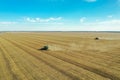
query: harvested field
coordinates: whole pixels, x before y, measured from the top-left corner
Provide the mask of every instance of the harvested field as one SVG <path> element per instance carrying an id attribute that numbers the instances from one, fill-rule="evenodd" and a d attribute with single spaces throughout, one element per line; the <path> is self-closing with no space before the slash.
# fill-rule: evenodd
<path id="1" fill-rule="evenodd" d="M 11 32 L 7 32 L 5 33 L 0 33 L 0 80 L 120 80 L 120 33 L 107 33 L 87 32 L 36 32 L 38 33 L 32 32 L 27 32 L 23 33 L 17 32 L 15 33 Z M 37 50 L 39 49 L 46 45 L 50 48 L 46 51 Z M 99 37 L 99 40 L 95 40 L 96 37 Z"/>

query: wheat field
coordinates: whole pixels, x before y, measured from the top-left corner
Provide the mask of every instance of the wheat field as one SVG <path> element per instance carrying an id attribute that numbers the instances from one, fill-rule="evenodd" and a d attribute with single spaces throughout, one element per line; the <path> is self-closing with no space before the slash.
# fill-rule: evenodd
<path id="1" fill-rule="evenodd" d="M 0 80 L 120 80 L 120 33 L 90 32 L 3 32 L 5 33 L 0 33 Z M 46 51 L 42 51 L 37 49 L 43 48 L 42 47 L 46 45 L 50 48 Z M 95 36 L 101 38 L 98 40 L 94 40 Z"/>

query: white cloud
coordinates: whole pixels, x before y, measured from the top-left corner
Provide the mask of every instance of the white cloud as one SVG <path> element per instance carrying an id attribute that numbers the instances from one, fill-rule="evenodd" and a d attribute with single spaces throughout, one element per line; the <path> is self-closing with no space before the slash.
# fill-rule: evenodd
<path id="1" fill-rule="evenodd" d="M 86 17 L 82 17 L 81 19 L 80 17 L 80 22 L 83 23 L 86 19 Z"/>
<path id="2" fill-rule="evenodd" d="M 120 19 L 114 19 L 112 20 L 98 21 L 86 23 L 82 24 L 84 25 L 79 25 L 83 27 L 81 29 L 86 30 L 90 31 L 88 30 L 93 31 L 120 31 Z"/>
<path id="3" fill-rule="evenodd" d="M 26 19 L 25 17 L 25 21 L 30 22 L 39 23 L 43 23 L 54 22 L 62 20 L 62 17 L 59 17 L 55 18 L 51 17 L 46 19 L 38 18 L 31 18 L 27 17 Z"/>
<path id="4" fill-rule="evenodd" d="M 109 18 L 110 18 L 114 17 L 111 15 L 106 16 Z"/>
<path id="5" fill-rule="evenodd" d="M 7 25 L 12 24 L 16 24 L 18 22 L 0 22 L 1 25 Z"/>
<path id="6" fill-rule="evenodd" d="M 98 0 L 85 0 L 83 1 L 90 2 L 96 2 Z"/>
<path id="7" fill-rule="evenodd" d="M 28 17 L 28 18 L 25 19 L 26 21 L 31 22 L 36 22 L 36 20 L 32 19 Z"/>
<path id="8" fill-rule="evenodd" d="M 100 21 L 91 23 L 89 24 L 94 24 L 101 25 L 99 24 L 104 25 L 108 25 L 115 24 L 120 25 L 120 20 L 118 19 L 114 19 L 112 20 Z"/>

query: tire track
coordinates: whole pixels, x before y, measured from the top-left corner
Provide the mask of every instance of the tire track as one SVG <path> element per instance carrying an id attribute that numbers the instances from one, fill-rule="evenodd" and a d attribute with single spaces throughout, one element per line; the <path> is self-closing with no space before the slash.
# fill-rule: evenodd
<path id="1" fill-rule="evenodd" d="M 118 80 L 120 78 L 112 74 L 105 72 L 102 70 L 102 71 L 99 69 L 95 68 L 82 64 L 79 63 L 67 58 L 65 58 L 61 56 L 55 55 L 54 52 L 52 53 L 47 52 L 49 53 L 44 52 L 47 54 L 62 60 L 70 63 L 83 68 L 83 69 L 87 69 L 89 71 L 95 72 L 97 74 L 101 75 L 101 76 L 109 78 Z M 34 48 L 33 46 L 29 46 L 29 47 Z M 110 77 L 107 77 L 108 76 Z"/>
<path id="2" fill-rule="evenodd" d="M 36 38 L 34 38 L 38 40 L 35 40 L 36 43 L 36 41 L 39 42 L 41 41 L 46 43 L 47 41 L 47 43 L 60 44 L 61 46 L 61 44 L 65 46 L 66 46 L 66 50 L 68 45 L 64 42 L 55 41 L 53 38 L 53 41 L 49 41 L 49 38 L 46 39 L 46 40 L 39 38 L 41 39 Z M 113 57 L 109 55 L 110 56 L 107 55 L 103 56 L 105 55 L 101 55 L 97 54 L 98 55 L 93 54 L 93 56 L 95 56 L 100 59 L 102 58 L 103 59 L 106 61 L 109 60 L 106 58 L 110 58 L 109 59 Z M 22 35 L 18 36 L 22 38 L 24 37 L 25 38 L 34 39 L 33 37 L 35 37 L 37 36 L 33 36 L 31 37 L 33 38 L 23 35 L 21 36 Z M 17 35 L 12 35 L 15 36 Z M 88 55 L 90 54 L 85 54 Z M 31 41 L 30 43 L 32 43 Z"/>
<path id="3" fill-rule="evenodd" d="M 84 52 L 88 54 L 83 54 L 87 56 L 89 55 L 89 57 L 94 56 L 95 58 L 95 60 L 103 60 L 100 62 L 100 64 L 99 63 L 97 63 L 98 65 L 101 65 L 105 67 L 109 67 L 105 65 L 108 64 L 112 61 L 110 60 L 113 59 L 113 56 L 108 55 L 110 56 L 106 55 L 108 56 L 104 55 L 99 54 L 99 53 L 103 53 L 104 52 L 99 52 L 98 54 L 90 54 L 87 52 Z M 19 38 L 20 36 L 23 41 L 29 42 L 31 44 L 36 44 L 37 46 L 37 43 L 44 43 L 46 41 L 41 41 L 41 39 L 39 39 L 35 40 L 37 39 L 33 37 L 35 36 L 30 37 L 26 36 L 21 36 L 20 34 Z M 31 42 L 28 40 L 26 40 L 22 39 L 23 38 L 25 37 L 25 39 L 28 38 L 26 39 L 30 38 L 28 39 L 33 39 L 35 41 Z M 118 68 L 116 67 L 114 67 L 110 68 L 118 71 L 120 70 L 118 66 Z M 64 45 L 66 49 L 69 47 L 65 46 L 68 44 Z M 73 51 L 77 53 L 78 52 L 80 51 Z M 57 42 L 57 44 L 60 44 L 61 46 L 61 44 Z M 49 43 L 51 43 L 50 41 Z M 102 65 L 101 63 L 103 63 Z M 16 36 L 16 35 L 15 34 L 15 36 Z M 31 36 L 31 35 L 30 34 L 30 36 Z M 43 40 L 43 39 L 42 38 L 42 40 Z M 56 44 L 56 41 L 55 42 Z M 54 44 L 54 43 L 53 42 L 53 44 Z M 112 55 L 113 55 L 113 54 L 112 53 Z M 88 61 L 89 61 L 89 60 L 88 59 Z"/>
<path id="4" fill-rule="evenodd" d="M 23 72 L 26 72 L 24 74 L 26 75 L 29 80 L 40 80 L 38 79 L 45 80 L 49 80 L 47 79 L 52 80 L 62 80 L 60 79 L 65 80 L 72 80 L 67 76 L 66 76 L 63 74 L 62 74 L 56 70 L 50 67 L 43 62 L 39 60 L 27 53 L 22 49 L 21 49 L 17 46 L 16 46 L 13 44 L 7 41 L 8 44 L 7 45 L 6 47 L 9 48 L 7 46 L 11 46 L 10 50 L 7 51 L 12 52 L 14 52 L 12 53 L 14 54 L 10 53 L 12 58 L 13 58 L 13 60 L 17 63 L 18 66 L 19 64 L 19 67 L 22 71 Z M 28 55 L 23 57 L 25 58 L 22 58 L 23 56 L 23 54 L 27 54 Z M 29 57 L 31 57 L 31 59 L 29 60 L 26 59 Z M 41 68 L 39 72 L 38 68 L 42 67 L 42 69 Z M 43 65 L 41 66 L 42 63 L 43 64 L 45 65 L 43 68 Z M 37 61 L 32 61 L 35 59 Z M 16 62 L 16 60 L 19 60 L 19 63 L 18 61 Z M 23 70 L 24 67 L 25 71 L 23 71 Z M 38 74 L 36 73 L 40 73 L 40 75 Z M 15 50 L 15 54 L 14 51 L 13 50 Z M 46 68 L 47 65 L 48 68 Z M 27 60 L 27 64 L 26 62 Z M 22 65 L 21 63 L 22 61 Z M 30 63 L 31 65 L 29 65 Z M 21 58 L 23 59 L 20 59 Z M 37 63 L 38 62 L 40 63 Z M 33 66 L 34 65 L 36 66 Z M 32 66 L 32 69 L 31 67 Z M 58 74 L 55 74 L 56 73 Z M 42 75 L 44 76 L 41 76 Z M 57 76 L 59 77 L 56 77 Z"/>
<path id="5" fill-rule="evenodd" d="M 9 71 L 12 76 L 12 80 L 18 80 L 18 76 L 12 71 L 12 66 L 11 68 L 10 63 L 8 59 L 5 55 L 3 50 L 0 48 L 1 51 L 6 64 Z"/>
<path id="6" fill-rule="evenodd" d="M 36 55 L 32 54 L 30 50 L 29 52 L 26 48 L 27 48 L 27 46 L 23 46 L 19 44 L 14 41 L 14 42 L 8 39 L 1 37 L 4 39 L 10 42 L 16 46 L 20 46 L 18 47 L 20 48 L 31 55 L 37 59 L 42 61 L 43 62 L 47 65 L 56 70 L 69 77 L 73 80 L 83 80 L 81 79 L 77 76 L 76 76 L 71 73 L 69 73 L 63 70 L 52 64 L 51 64 L 47 61 L 41 58 Z"/>
<path id="7" fill-rule="evenodd" d="M 102 71 L 99 69 L 88 66 L 77 62 L 70 59 L 59 56 L 53 54 L 45 53 L 47 54 L 55 57 L 62 60 L 71 64 L 73 64 L 87 70 L 91 72 L 93 72 L 104 77 L 109 78 L 112 80 L 120 80 L 120 78 L 114 75 L 108 73 L 104 71 Z M 29 47 L 30 47 L 30 46 L 29 45 Z M 32 46 L 32 48 L 33 48 L 33 47 Z"/>
<path id="8" fill-rule="evenodd" d="M 9 72 L 12 76 L 12 80 L 28 80 L 25 75 L 21 72 L 19 68 L 16 64 L 12 58 L 9 54 L 9 53 L 6 48 L 2 43 L 0 43 L 2 47 L 0 49 L 1 51 L 6 64 L 7 69 L 8 67 Z"/>

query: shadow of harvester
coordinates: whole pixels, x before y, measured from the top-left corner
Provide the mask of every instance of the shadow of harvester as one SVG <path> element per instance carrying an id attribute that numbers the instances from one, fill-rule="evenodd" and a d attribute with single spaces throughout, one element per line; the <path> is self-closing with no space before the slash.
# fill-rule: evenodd
<path id="1" fill-rule="evenodd" d="M 99 40 L 98 36 L 97 38 L 96 36 L 95 40 Z"/>
<path id="2" fill-rule="evenodd" d="M 48 46 L 45 46 L 39 49 L 37 50 L 48 50 Z"/>

